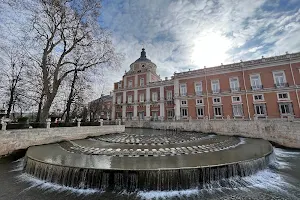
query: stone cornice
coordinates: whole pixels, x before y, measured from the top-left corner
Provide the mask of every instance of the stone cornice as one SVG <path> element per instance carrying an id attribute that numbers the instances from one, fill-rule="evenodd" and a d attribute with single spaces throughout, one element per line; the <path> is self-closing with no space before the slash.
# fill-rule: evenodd
<path id="1" fill-rule="evenodd" d="M 201 69 L 189 71 L 178 73 L 174 73 L 174 77 L 177 78 L 189 77 L 194 76 L 201 76 L 210 75 L 240 71 L 243 69 L 246 71 L 247 70 L 258 68 L 266 67 L 270 67 L 279 65 L 297 62 L 300 62 L 300 52 L 297 52 L 299 53 L 281 55 L 279 56 L 269 57 L 265 58 L 263 57 L 260 59 L 246 61 L 242 61 L 239 63 L 235 63 L 208 68 Z"/>
<path id="2" fill-rule="evenodd" d="M 152 82 L 147 84 L 147 85 L 135 87 L 127 88 L 116 89 L 112 91 L 116 93 L 119 92 L 128 91 L 139 90 L 149 88 L 154 88 L 162 86 L 169 86 L 174 85 L 174 80 L 172 79 L 171 80 L 167 80 Z"/>

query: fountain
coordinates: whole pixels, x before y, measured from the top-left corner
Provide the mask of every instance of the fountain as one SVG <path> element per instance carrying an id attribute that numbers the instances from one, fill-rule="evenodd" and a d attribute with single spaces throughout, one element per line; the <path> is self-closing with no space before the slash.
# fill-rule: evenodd
<path id="1" fill-rule="evenodd" d="M 152 130 L 151 134 L 143 133 L 142 129 L 134 129 L 129 132 L 121 134 L 113 134 L 90 138 L 82 140 L 66 141 L 60 143 L 30 147 L 26 154 L 24 168 L 24 172 L 29 175 L 42 180 L 69 187 L 84 189 L 90 188 L 108 191 L 121 191 L 125 190 L 130 192 L 140 190 L 146 191 L 153 190 L 180 190 L 184 189 L 197 188 L 201 189 L 205 184 L 230 178 L 231 177 L 242 177 L 251 175 L 267 167 L 272 156 L 273 149 L 270 143 L 265 140 L 213 135 L 192 132 L 174 131 L 164 131 Z"/>

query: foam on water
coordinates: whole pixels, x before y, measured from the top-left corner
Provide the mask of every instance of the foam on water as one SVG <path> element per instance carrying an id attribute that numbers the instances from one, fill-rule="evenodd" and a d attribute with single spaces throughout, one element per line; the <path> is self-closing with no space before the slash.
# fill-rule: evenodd
<path id="1" fill-rule="evenodd" d="M 75 193 L 79 195 L 88 195 L 96 193 L 100 193 L 104 192 L 99 190 L 93 189 L 81 189 L 68 187 L 52 183 L 43 181 L 35 178 L 27 174 L 24 174 L 24 173 L 16 177 L 18 181 L 26 182 L 32 185 L 24 190 L 22 191 L 24 192 L 31 189 L 32 188 L 37 188 L 42 190 L 45 192 L 54 192 L 52 191 L 59 192 L 66 192 Z"/>
<path id="2" fill-rule="evenodd" d="M 25 157 L 21 158 L 15 161 L 13 161 L 13 169 L 8 172 L 15 172 L 22 171 L 24 166 L 24 158 Z"/>
<path id="3" fill-rule="evenodd" d="M 150 199 L 155 199 L 175 197 L 182 196 L 187 196 L 187 197 L 196 195 L 204 197 L 208 195 L 219 196 L 228 195 L 234 193 L 242 192 L 240 193 L 249 192 L 253 189 L 259 189 L 268 192 L 273 192 L 279 194 L 284 194 L 293 200 L 298 198 L 291 193 L 290 192 L 291 189 L 300 193 L 300 189 L 286 182 L 286 178 L 291 178 L 280 174 L 276 173 L 269 169 L 265 170 L 261 171 L 254 175 L 247 177 L 242 178 L 236 177 L 225 180 L 212 182 L 213 183 L 205 185 L 204 189 L 193 189 L 177 191 L 153 191 L 145 192 L 141 191 L 137 194 L 142 198 L 147 200 Z"/>
<path id="4" fill-rule="evenodd" d="M 291 163 L 287 161 L 287 158 L 292 158 L 290 159 L 296 158 L 300 156 L 300 152 L 293 152 L 286 150 L 274 147 L 273 150 L 275 155 L 275 159 L 274 160 L 270 165 L 273 167 L 274 167 L 279 170 L 282 169 L 290 169 L 292 165 L 291 164 Z"/>
<path id="5" fill-rule="evenodd" d="M 294 152 L 279 148 L 277 148 L 273 147 L 273 150 L 276 156 L 276 157 L 283 158 L 294 158 L 299 156 L 300 155 L 300 151 L 296 151 L 296 153 L 294 150 Z"/>

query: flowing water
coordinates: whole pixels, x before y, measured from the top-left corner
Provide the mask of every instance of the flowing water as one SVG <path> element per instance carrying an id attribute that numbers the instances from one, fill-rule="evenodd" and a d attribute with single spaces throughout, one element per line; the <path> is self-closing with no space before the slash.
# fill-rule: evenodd
<path id="1" fill-rule="evenodd" d="M 199 199 L 260 199 L 300 199 L 300 151 L 274 148 L 274 157 L 273 161 L 268 168 L 257 172 L 253 175 L 241 178 L 237 177 L 216 181 L 211 181 L 200 188 L 191 188 L 186 190 L 174 191 L 136 191 L 129 193 L 123 191 L 117 192 L 104 192 L 98 189 L 76 189 L 68 187 L 64 187 L 36 179 L 28 175 L 22 173 L 23 165 L 23 158 L 15 161 L 7 159 L 0 160 L 0 200 L 48 200 L 52 199 L 59 200 L 110 200 L 114 199 L 123 200 L 154 199 L 164 199 L 173 200 L 190 199 L 194 200 Z M 121 185 L 120 181 L 121 177 L 115 176 L 116 182 Z M 132 187 L 134 187 L 135 182 L 133 178 Z M 244 166 L 249 168 L 250 171 L 252 166 Z"/>

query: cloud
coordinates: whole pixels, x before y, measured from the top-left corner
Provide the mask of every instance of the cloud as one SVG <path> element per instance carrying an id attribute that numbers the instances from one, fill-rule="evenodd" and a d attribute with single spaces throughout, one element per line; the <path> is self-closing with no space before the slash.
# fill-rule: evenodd
<path id="1" fill-rule="evenodd" d="M 245 0 L 175 0 L 126 0 L 103 0 L 102 13 L 99 23 L 105 28 L 111 31 L 114 45 L 117 51 L 124 54 L 124 59 L 118 71 L 106 70 L 96 83 L 94 87 L 96 91 L 95 95 L 99 95 L 102 91 L 108 94 L 113 88 L 113 82 L 119 81 L 129 67 L 140 55 L 141 50 L 144 46 L 148 56 L 157 66 L 157 72 L 161 77 L 172 76 L 174 72 L 178 72 L 190 69 L 195 69 L 229 63 L 258 58 L 262 56 L 271 56 L 285 53 L 286 51 L 295 52 L 300 50 L 300 42 L 298 38 L 300 34 L 300 1 L 266 0 L 253 1 Z"/>
<path id="2" fill-rule="evenodd" d="M 115 46 L 118 51 L 126 54 L 125 58 L 122 63 L 121 70 L 111 79 L 117 81 L 121 79 L 124 71 L 129 69 L 129 65 L 139 57 L 141 49 L 144 46 L 147 52 L 147 56 L 158 66 L 157 71 L 162 77 L 166 76 L 170 77 L 173 73 L 190 69 L 202 68 L 204 65 L 210 67 L 224 63 L 236 62 L 241 59 L 245 60 L 282 53 L 286 51 L 294 52 L 300 49 L 300 41 L 295 41 L 300 32 L 299 14 L 300 2 L 296 1 L 292 1 L 284 3 L 280 1 L 267 0 L 253 1 L 244 0 L 238 1 L 233 0 L 213 1 L 193 1 L 181 0 L 177 1 L 167 0 L 161 1 L 157 0 L 145 1 L 134 0 L 124 1 L 119 0 L 111 1 L 105 0 L 103 6 L 103 11 L 101 19 L 101 23 L 112 32 Z"/>

